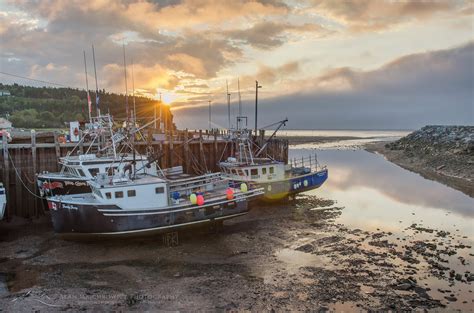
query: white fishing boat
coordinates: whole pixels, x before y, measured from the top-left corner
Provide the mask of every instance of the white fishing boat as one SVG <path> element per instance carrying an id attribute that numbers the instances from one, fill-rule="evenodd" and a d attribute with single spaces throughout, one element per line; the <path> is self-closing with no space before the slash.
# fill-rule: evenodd
<path id="1" fill-rule="evenodd" d="M 85 130 L 84 135 L 68 155 L 59 159 L 59 163 L 62 171 L 53 173 L 44 172 L 37 175 L 37 183 L 39 188 L 40 194 L 49 196 L 56 195 L 77 194 L 90 192 L 91 190 L 87 182 L 93 179 L 96 175 L 101 174 L 113 175 L 121 172 L 131 174 L 131 173 L 156 175 L 158 174 L 156 164 L 152 158 L 135 152 L 133 145 L 130 142 L 129 136 L 134 136 L 137 131 L 124 132 L 114 132 L 112 116 L 104 115 L 93 119 L 93 123 L 89 124 L 88 129 Z M 84 142 L 86 138 L 91 140 L 84 154 L 77 152 L 84 148 Z"/>
<path id="2" fill-rule="evenodd" d="M 263 195 L 263 190 L 259 189 L 248 190 L 245 184 L 238 188 L 229 188 L 229 181 L 218 173 L 195 177 L 179 178 L 171 180 L 147 175 L 138 175 L 131 178 L 126 175 L 108 176 L 102 173 L 88 183 L 92 189 L 92 193 L 72 195 L 54 196 L 48 198 L 48 205 L 51 211 L 53 226 L 56 233 L 65 234 L 83 234 L 108 236 L 140 234 L 154 232 L 164 231 L 203 223 L 216 222 L 246 214 L 249 210 L 248 201 Z"/>
<path id="3" fill-rule="evenodd" d="M 5 212 L 7 200 L 6 199 L 6 193 L 5 189 L 2 182 L 1 184 L 0 182 L 0 220 L 3 219 L 4 214 Z"/>

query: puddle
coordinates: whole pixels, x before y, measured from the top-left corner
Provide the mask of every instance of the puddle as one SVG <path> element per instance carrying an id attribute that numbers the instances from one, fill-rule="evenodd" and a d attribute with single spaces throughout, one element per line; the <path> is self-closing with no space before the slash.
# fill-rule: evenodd
<path id="1" fill-rule="evenodd" d="M 333 267 L 330 263 L 330 259 L 326 257 L 307 253 L 287 248 L 278 251 L 275 255 L 279 261 L 281 261 L 286 264 L 286 269 L 290 272 L 296 272 L 299 268 L 308 266 L 313 267 Z"/>
<path id="2" fill-rule="evenodd" d="M 8 287 L 9 282 L 14 278 L 14 274 L 8 273 L 0 273 L 0 297 L 5 296 L 10 294 L 10 291 Z"/>

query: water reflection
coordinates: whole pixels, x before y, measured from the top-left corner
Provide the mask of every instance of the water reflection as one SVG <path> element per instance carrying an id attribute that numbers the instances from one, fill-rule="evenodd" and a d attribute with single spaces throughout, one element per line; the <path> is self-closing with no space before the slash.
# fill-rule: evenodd
<path id="1" fill-rule="evenodd" d="M 321 188 L 310 193 L 329 199 L 337 200 L 339 205 L 346 207 L 341 218 L 346 223 L 365 228 L 374 228 L 382 226 L 391 229 L 400 229 L 400 221 L 404 221 L 402 225 L 413 221 L 447 229 L 459 229 L 465 233 L 473 235 L 472 224 L 474 217 L 474 199 L 458 191 L 436 182 L 428 180 L 415 173 L 410 172 L 387 161 L 381 156 L 370 153 L 363 150 L 350 151 L 346 150 L 323 150 L 318 152 L 319 162 L 329 166 L 329 179 Z M 309 154 L 314 151 L 303 149 L 293 149 L 289 151 L 291 158 Z"/>

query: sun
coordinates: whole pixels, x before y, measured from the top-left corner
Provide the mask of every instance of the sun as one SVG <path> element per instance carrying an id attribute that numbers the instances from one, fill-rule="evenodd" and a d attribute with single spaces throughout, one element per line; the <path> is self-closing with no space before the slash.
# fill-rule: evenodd
<path id="1" fill-rule="evenodd" d="M 162 102 L 167 105 L 170 105 L 177 100 L 178 100 L 179 96 L 175 93 L 171 91 L 159 91 L 156 97 L 157 99 L 161 99 Z"/>

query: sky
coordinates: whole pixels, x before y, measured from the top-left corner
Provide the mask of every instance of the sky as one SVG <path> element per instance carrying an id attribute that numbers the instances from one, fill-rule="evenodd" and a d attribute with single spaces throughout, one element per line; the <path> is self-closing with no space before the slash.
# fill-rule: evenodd
<path id="1" fill-rule="evenodd" d="M 123 50 L 125 46 L 129 92 L 134 84 L 136 93 L 163 100 L 171 105 L 178 128 L 207 128 L 210 100 L 212 127 L 228 127 L 227 86 L 230 94 L 232 126 L 238 113 L 239 88 L 243 114 L 249 117 L 249 127 L 254 127 L 255 81 L 259 80 L 259 127 L 289 118 L 288 129 L 415 129 L 427 124 L 474 124 L 474 6 L 472 1 L 454 0 L 413 1 L 377 0 L 269 0 L 247 1 L 187 0 L 144 1 L 126 0 L 2 0 L 0 4 L 0 71 L 77 88 L 85 89 L 83 51 L 87 52 L 89 84 L 94 83 L 91 44 L 95 46 L 99 89 L 125 94 Z M 39 85 L 43 84 L 0 74 L 0 82 Z"/>

